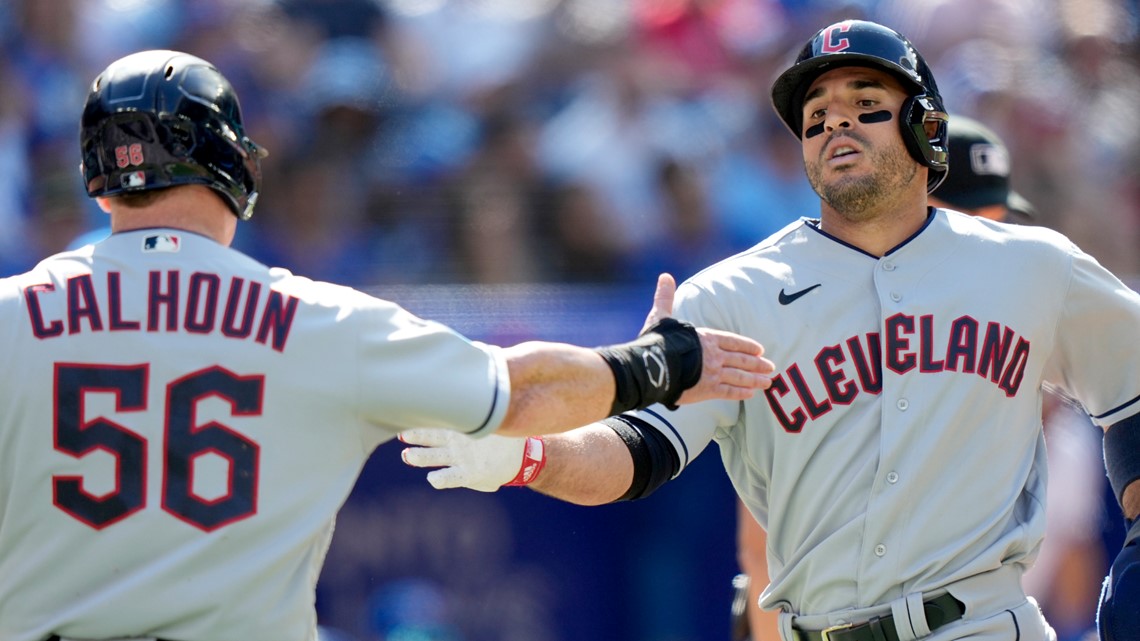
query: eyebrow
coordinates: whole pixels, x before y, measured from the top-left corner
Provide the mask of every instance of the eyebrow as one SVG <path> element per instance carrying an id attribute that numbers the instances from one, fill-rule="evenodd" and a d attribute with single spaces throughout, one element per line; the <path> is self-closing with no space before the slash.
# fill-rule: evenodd
<path id="1" fill-rule="evenodd" d="M 848 87 L 855 90 L 859 90 L 869 88 L 875 88 L 886 89 L 886 85 L 880 80 L 864 78 L 858 78 L 852 80 L 847 83 Z M 823 91 L 822 87 L 817 86 L 806 94 L 803 101 L 805 104 L 813 99 L 822 95 Z"/>

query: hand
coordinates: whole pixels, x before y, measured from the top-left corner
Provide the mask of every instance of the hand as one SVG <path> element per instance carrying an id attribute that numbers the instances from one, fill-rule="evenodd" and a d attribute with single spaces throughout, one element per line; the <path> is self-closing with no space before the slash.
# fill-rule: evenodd
<path id="1" fill-rule="evenodd" d="M 403 461 L 410 466 L 424 468 L 440 468 L 427 473 L 427 480 L 436 489 L 458 488 L 462 487 L 484 492 L 493 492 L 518 477 L 523 464 L 525 446 L 528 439 L 490 435 L 475 439 L 455 431 L 435 428 L 418 428 L 399 433 L 400 442 L 420 447 L 410 447 L 403 450 L 401 456 Z"/>
<path id="2" fill-rule="evenodd" d="M 767 389 L 772 385 L 770 376 L 775 370 L 775 363 L 763 357 L 764 347 L 755 340 L 725 331 L 703 328 L 696 328 L 700 337 L 703 360 L 701 376 L 696 385 L 682 393 L 676 404 L 681 405 L 714 399 L 745 400 L 751 397 L 757 389 Z M 671 275 L 664 273 L 659 275 L 652 307 L 642 328 L 642 332 L 661 320 L 671 316 L 677 284 Z"/>
<path id="3" fill-rule="evenodd" d="M 659 275 L 654 296 L 653 305 L 640 332 L 643 333 L 649 328 L 665 318 L 671 317 L 676 288 L 675 280 L 669 273 L 663 273 Z"/>
<path id="4" fill-rule="evenodd" d="M 1098 608 L 1097 625 L 1101 641 L 1130 641 L 1140 638 L 1140 517 L 1131 526 L 1122 549 L 1116 558 L 1104 583 Z"/>

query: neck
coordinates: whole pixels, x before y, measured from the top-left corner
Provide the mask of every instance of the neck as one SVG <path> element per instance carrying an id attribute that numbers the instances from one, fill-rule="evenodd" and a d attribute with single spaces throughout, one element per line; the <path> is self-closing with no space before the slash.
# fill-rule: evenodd
<path id="1" fill-rule="evenodd" d="M 925 224 L 928 214 L 926 196 L 924 192 L 919 197 L 908 198 L 901 202 L 885 204 L 872 211 L 861 212 L 857 215 L 839 212 L 827 204 L 822 202 L 820 229 L 837 238 L 872 255 L 881 257 L 917 232 Z"/>
<path id="2" fill-rule="evenodd" d="M 227 246 L 232 242 L 236 228 L 237 219 L 219 197 L 207 188 L 192 186 L 177 188 L 169 194 L 149 205 L 142 207 L 127 207 L 113 199 L 109 203 L 112 233 L 159 227 L 178 229 L 195 233 L 211 238 L 219 243 Z"/>

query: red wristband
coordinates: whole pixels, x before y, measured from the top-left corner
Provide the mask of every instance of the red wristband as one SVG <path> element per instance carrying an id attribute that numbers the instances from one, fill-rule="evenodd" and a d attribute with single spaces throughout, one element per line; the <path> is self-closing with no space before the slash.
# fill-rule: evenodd
<path id="1" fill-rule="evenodd" d="M 528 437 L 524 445 L 522 465 L 519 472 L 514 479 L 504 485 L 506 486 L 524 486 L 534 481 L 542 470 L 546 462 L 544 443 L 542 437 Z"/>

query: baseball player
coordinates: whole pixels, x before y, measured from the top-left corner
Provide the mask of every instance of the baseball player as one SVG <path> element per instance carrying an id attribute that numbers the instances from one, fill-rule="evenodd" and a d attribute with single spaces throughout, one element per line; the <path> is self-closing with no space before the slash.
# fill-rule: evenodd
<path id="1" fill-rule="evenodd" d="M 997 134 L 981 123 L 963 115 L 955 114 L 948 120 L 947 145 L 949 165 L 944 179 L 927 200 L 930 205 L 954 210 L 995 221 L 1029 221 L 1036 216 L 1035 209 L 1029 201 L 1010 187 L 1011 161 L 1007 147 Z M 733 588 L 736 595 L 732 605 L 733 629 L 739 640 L 761 641 L 778 638 L 775 613 L 755 607 L 763 588 L 767 585 L 766 546 L 767 535 L 742 504 L 738 519 L 737 537 L 742 574 L 734 577 Z M 1071 517 L 1073 509 L 1060 513 L 1053 498 L 1057 492 L 1052 488 L 1050 498 L 1049 533 L 1059 518 Z M 1088 498 L 1096 496 L 1085 484 L 1076 483 L 1081 490 L 1087 490 L 1082 499 L 1090 506 L 1099 504 Z M 1057 481 L 1057 466 L 1050 464 L 1050 477 Z M 1068 480 L 1067 469 L 1061 469 L 1061 482 Z M 1045 552 L 1051 540 L 1047 537 L 1042 547 Z M 1094 597 L 1085 607 L 1096 606 Z M 1054 456 L 1055 448 L 1049 448 L 1050 457 Z M 1088 523 L 1088 519 L 1080 519 L 1080 523 Z M 1072 452 L 1072 457 L 1082 452 Z M 1072 585 L 1069 591 L 1077 591 Z"/>
<path id="2" fill-rule="evenodd" d="M 93 81 L 81 121 L 82 174 L 88 191 L 110 215 L 112 235 L 100 243 L 50 257 L 27 273 L 0 281 L 0 325 L 6 365 L 0 373 L 0 638 L 5 641 L 159 639 L 182 641 L 306 641 L 316 638 L 315 587 L 336 516 L 372 449 L 403 429 L 431 424 L 473 435 L 566 429 L 630 409 L 714 398 L 743 399 L 767 385 L 770 367 L 754 340 L 669 320 L 673 281 L 662 276 L 647 331 L 635 342 L 595 350 L 554 343 L 530 343 L 502 349 L 469 341 L 454 331 L 363 293 L 267 267 L 229 248 L 239 219 L 249 219 L 257 198 L 261 149 L 245 135 L 237 97 L 220 71 L 202 59 L 174 51 L 146 51 L 115 61 Z"/>
<path id="3" fill-rule="evenodd" d="M 543 440 L 546 465 L 529 487 L 576 504 L 596 504 L 642 497 L 678 474 L 714 440 L 736 491 L 766 533 L 770 583 L 759 600 L 764 609 L 779 610 L 779 633 L 784 641 L 930 640 L 1046 641 L 1056 637 L 1019 580 L 1042 542 L 1046 474 L 1041 419 L 1042 392 L 1047 383 L 1082 405 L 1105 432 L 1107 472 L 1128 519 L 1140 511 L 1140 350 L 1140 297 L 1063 236 L 1045 228 L 997 223 L 928 205 L 927 196 L 947 173 L 947 114 L 930 68 L 905 36 L 873 22 L 843 21 L 817 31 L 771 88 L 775 110 L 802 144 L 806 172 L 821 201 L 819 218 L 799 220 L 746 251 L 698 273 L 678 288 L 678 317 L 764 339 L 768 355 L 778 366 L 765 394 L 743 401 L 711 401 L 670 410 L 659 405 Z M 497 469 L 469 464 L 519 446 L 504 439 L 481 441 L 415 431 L 401 437 L 408 443 L 437 443 L 402 454 L 413 465 L 443 467 L 427 474 L 433 486 L 490 489 L 510 480 L 520 467 L 518 455 Z M 1100 613 L 1101 635 L 1108 641 L 1140 639 L 1140 525 L 1135 525 L 1105 584 Z"/>

